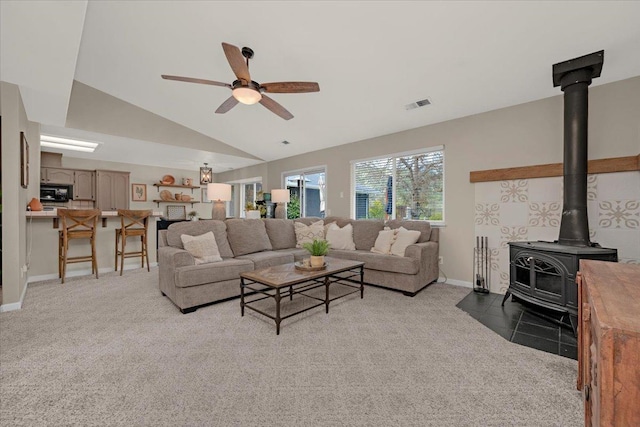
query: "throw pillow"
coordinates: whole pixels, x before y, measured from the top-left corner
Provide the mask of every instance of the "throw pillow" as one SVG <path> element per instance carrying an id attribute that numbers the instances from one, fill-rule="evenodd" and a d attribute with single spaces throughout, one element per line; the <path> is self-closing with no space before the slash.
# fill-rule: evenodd
<path id="1" fill-rule="evenodd" d="M 391 254 L 391 247 L 395 241 L 398 229 L 392 229 L 388 227 L 385 227 L 384 230 L 379 231 L 378 236 L 373 247 L 371 248 L 371 252 L 382 254 Z"/>
<path id="2" fill-rule="evenodd" d="M 222 261 L 213 232 L 208 232 L 198 236 L 194 236 L 183 234 L 181 238 L 184 248 L 195 258 L 195 265 Z"/>
<path id="3" fill-rule="evenodd" d="M 410 245 L 416 243 L 420 237 L 420 231 L 408 230 L 401 226 L 397 231 L 396 238 L 391 247 L 390 251 L 392 255 L 400 256 L 404 256 L 406 248 Z"/>
<path id="4" fill-rule="evenodd" d="M 329 243 L 332 249 L 347 250 L 356 250 L 355 244 L 353 240 L 353 228 L 351 224 L 348 224 L 341 228 L 335 223 L 331 223 L 328 228 L 326 234 L 326 239 Z"/>
<path id="5" fill-rule="evenodd" d="M 294 223 L 296 239 L 296 248 L 302 248 L 304 243 L 312 243 L 316 239 L 320 240 L 324 239 L 324 224 L 323 220 L 319 220 L 309 225 L 308 226 L 300 222 L 296 222 Z"/>

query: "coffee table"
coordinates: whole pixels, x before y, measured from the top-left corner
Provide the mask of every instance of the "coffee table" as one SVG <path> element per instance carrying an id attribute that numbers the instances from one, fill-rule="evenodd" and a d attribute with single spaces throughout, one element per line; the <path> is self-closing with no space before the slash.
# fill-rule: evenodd
<path id="1" fill-rule="evenodd" d="M 363 278 L 363 262 L 325 257 L 326 268 L 318 271 L 305 271 L 296 269 L 294 263 L 285 264 L 247 272 L 241 274 L 241 298 L 240 303 L 242 317 L 246 307 L 276 321 L 276 334 L 280 334 L 280 324 L 282 320 L 322 305 L 326 306 L 326 313 L 328 313 L 330 302 L 359 291 L 362 300 L 364 289 Z M 287 297 L 292 301 L 295 294 L 319 301 L 318 303 L 281 317 L 281 301 Z M 275 300 L 275 316 L 255 307 L 255 303 L 270 298 Z M 329 291 L 332 284 L 353 288 L 350 292 L 330 298 Z M 320 287 L 325 287 L 325 293 L 324 298 L 309 294 L 309 291 Z M 252 290 L 257 297 L 248 301 L 244 289 Z"/>

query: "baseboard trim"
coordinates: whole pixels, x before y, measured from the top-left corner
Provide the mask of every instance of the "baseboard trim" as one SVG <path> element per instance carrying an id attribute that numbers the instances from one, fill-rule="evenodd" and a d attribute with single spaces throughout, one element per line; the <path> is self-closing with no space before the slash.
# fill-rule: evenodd
<path id="1" fill-rule="evenodd" d="M 41 275 L 29 277 L 28 283 L 32 283 L 42 281 L 54 279 L 58 278 L 57 272 L 52 274 Z M 74 277 L 81 276 L 92 275 L 91 269 L 85 269 L 72 271 L 67 272 L 66 277 Z M 112 268 L 108 267 L 98 269 L 99 274 L 104 274 L 116 271 Z M 132 270 L 140 268 L 138 265 L 125 265 L 124 270 Z M 149 263 L 150 267 L 155 267 L 159 264 L 156 262 Z"/>
<path id="2" fill-rule="evenodd" d="M 464 281 L 453 279 L 441 277 L 439 278 L 438 279 L 438 283 L 444 283 L 462 287 L 469 288 L 473 288 L 473 283 L 471 282 Z"/>
<path id="3" fill-rule="evenodd" d="M 28 282 L 26 282 L 19 302 L 8 304 L 6 304 L 0 305 L 0 313 L 12 311 L 21 309 L 26 293 L 28 286 Z"/>

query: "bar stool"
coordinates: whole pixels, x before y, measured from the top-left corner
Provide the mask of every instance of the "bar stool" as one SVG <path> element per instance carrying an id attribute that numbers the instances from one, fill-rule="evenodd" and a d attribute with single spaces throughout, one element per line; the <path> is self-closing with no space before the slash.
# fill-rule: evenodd
<path id="1" fill-rule="evenodd" d="M 96 236 L 98 218 L 101 214 L 101 210 L 95 209 L 80 210 L 72 209 L 58 209 L 57 214 L 61 221 L 62 230 L 59 231 L 59 276 L 61 279 L 61 284 L 65 282 L 67 264 L 71 263 L 86 262 L 91 261 L 92 271 L 98 279 L 98 271 L 95 240 Z M 85 255 L 68 257 L 69 241 L 75 239 L 89 239 L 91 244 L 91 255 Z"/>
<path id="2" fill-rule="evenodd" d="M 147 244 L 147 240 L 149 219 L 152 214 L 152 210 L 130 210 L 118 209 L 118 215 L 121 221 L 121 228 L 115 229 L 115 271 L 118 271 L 118 258 L 120 255 L 120 275 L 123 275 L 124 263 L 124 259 L 132 257 L 141 257 L 141 266 L 144 267 L 146 257 L 147 269 L 150 272 Z M 126 243 L 127 237 L 139 236 L 141 241 L 141 250 L 126 252 Z"/>

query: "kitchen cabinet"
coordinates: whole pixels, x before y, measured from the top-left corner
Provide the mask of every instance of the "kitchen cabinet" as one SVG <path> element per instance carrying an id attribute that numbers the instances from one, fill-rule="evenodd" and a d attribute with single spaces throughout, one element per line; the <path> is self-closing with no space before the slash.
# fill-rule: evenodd
<path id="1" fill-rule="evenodd" d="M 129 209 L 129 172 L 116 171 L 96 170 L 96 208 L 103 210 Z"/>
<path id="2" fill-rule="evenodd" d="M 40 169 L 41 175 L 40 182 L 48 184 L 59 184 L 74 185 L 74 171 L 69 169 L 44 167 Z"/>
<path id="3" fill-rule="evenodd" d="M 600 261 L 581 260 L 577 279 L 579 294 L 578 371 L 577 389 L 582 390 L 584 406 L 585 426 L 640 426 L 640 315 L 640 281 L 640 266 Z"/>
<path id="4" fill-rule="evenodd" d="M 73 200 L 88 200 L 92 201 L 95 200 L 95 177 L 96 173 L 94 171 L 82 170 L 75 170 L 74 175 Z"/>

